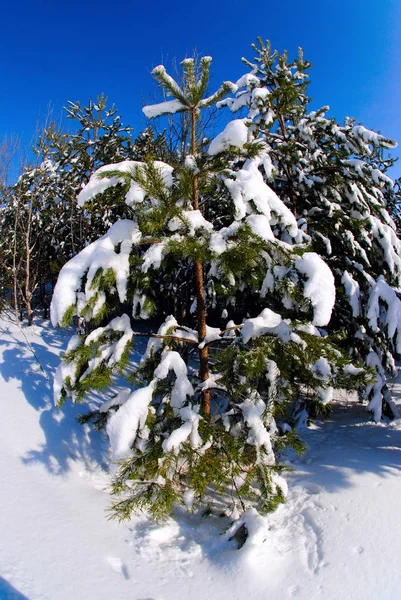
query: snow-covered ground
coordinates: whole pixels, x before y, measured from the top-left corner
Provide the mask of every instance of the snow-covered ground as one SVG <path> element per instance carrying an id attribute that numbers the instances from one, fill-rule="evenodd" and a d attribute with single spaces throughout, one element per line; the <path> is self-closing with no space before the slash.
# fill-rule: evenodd
<path id="1" fill-rule="evenodd" d="M 24 600 L 174 600 L 178 598 L 194 600 L 280 600 L 285 598 L 339 600 L 377 600 L 401 598 L 401 524 L 398 520 L 401 504 L 401 423 L 373 425 L 363 407 L 346 399 L 336 404 L 330 421 L 317 423 L 303 433 L 308 448 L 303 458 L 292 461 L 293 472 L 287 476 L 289 484 L 288 502 L 264 520 L 265 527 L 239 551 L 220 534 L 227 525 L 219 519 L 200 520 L 181 513 L 167 523 L 156 525 L 141 516 L 124 525 L 106 519 L 109 498 L 104 489 L 107 484 L 107 444 L 100 434 L 79 425 L 74 419 L 83 409 L 68 403 L 61 412 L 52 405 L 51 380 L 60 354 L 68 340 L 68 335 L 43 324 L 21 330 L 4 318 L 0 323 L 0 386 L 1 408 L 0 431 L 0 598 Z M 393 388 L 394 398 L 401 397 L 401 386 L 396 383 Z"/>

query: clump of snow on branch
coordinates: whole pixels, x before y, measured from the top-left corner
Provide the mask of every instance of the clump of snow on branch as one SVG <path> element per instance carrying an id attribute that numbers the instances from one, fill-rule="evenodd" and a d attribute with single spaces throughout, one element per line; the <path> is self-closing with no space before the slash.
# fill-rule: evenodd
<path id="1" fill-rule="evenodd" d="M 121 220 L 114 224 L 106 234 L 85 248 L 61 269 L 54 292 L 51 304 L 51 321 L 54 326 L 60 325 L 66 312 L 71 306 L 75 306 L 78 292 L 81 288 L 83 278 L 85 277 L 84 306 L 97 293 L 92 287 L 92 282 L 99 269 L 106 271 L 110 268 L 114 273 L 120 302 L 125 302 L 127 291 L 127 283 L 129 275 L 129 257 L 133 245 L 141 239 L 141 234 L 135 221 Z M 120 252 L 116 253 L 116 247 L 120 245 Z"/>
<path id="2" fill-rule="evenodd" d="M 246 120 L 238 119 L 239 120 L 234 120 L 228 123 L 223 131 L 214 138 L 210 144 L 208 151 L 208 154 L 212 156 L 227 150 L 232 146 L 241 150 L 248 140 L 248 128 L 246 124 Z"/>
<path id="3" fill-rule="evenodd" d="M 197 229 L 201 229 L 212 230 L 214 225 L 205 219 L 200 210 L 185 210 L 181 212 L 181 217 L 175 217 L 169 221 L 168 226 L 169 230 L 173 232 L 185 228 L 189 228 L 189 235 L 194 236 Z"/>
<path id="4" fill-rule="evenodd" d="M 111 366 L 120 362 L 125 349 L 127 345 L 131 340 L 133 336 L 133 332 L 131 328 L 130 319 L 128 315 L 124 314 L 122 316 L 114 318 L 107 326 L 98 328 L 92 331 L 85 339 L 85 345 L 88 346 L 92 343 L 95 342 L 105 334 L 119 332 L 123 334 L 118 341 L 109 345 L 110 353 L 110 357 L 107 363 Z"/>
<path id="5" fill-rule="evenodd" d="M 248 159 L 239 171 L 232 172 L 231 177 L 224 180 L 225 184 L 229 190 L 236 209 L 235 216 L 237 220 L 243 219 L 246 215 L 255 212 L 249 203 L 253 202 L 258 212 L 266 216 L 269 220 L 271 226 L 278 224 L 288 231 L 289 236 L 296 238 L 298 231 L 297 223 L 295 217 L 273 190 L 264 182 L 263 177 L 258 167 L 260 163 L 260 159 Z"/>
<path id="6" fill-rule="evenodd" d="M 202 447 L 202 440 L 198 431 L 199 422 L 202 417 L 199 414 L 199 405 L 193 407 L 190 405 L 183 407 L 179 410 L 179 415 L 183 422 L 183 424 L 172 432 L 163 442 L 163 448 L 165 452 L 178 452 L 181 445 L 189 439 L 192 448 L 196 449 Z"/>
<path id="7" fill-rule="evenodd" d="M 255 393 L 253 397 L 247 399 L 238 406 L 240 408 L 244 417 L 244 420 L 249 429 L 248 439 L 248 443 L 257 447 L 263 447 L 266 454 L 263 458 L 264 464 L 275 464 L 275 459 L 271 441 L 271 437 L 263 421 L 263 416 L 266 412 L 266 403 L 261 399 L 259 395 Z"/>
<path id="8" fill-rule="evenodd" d="M 343 284 L 352 309 L 353 317 L 358 317 L 360 313 L 360 287 L 358 282 L 352 277 L 348 271 L 344 271 L 341 281 Z"/>
<path id="9" fill-rule="evenodd" d="M 77 360 L 74 361 L 62 361 L 56 370 L 53 381 L 53 394 L 54 404 L 57 405 L 60 399 L 62 391 L 64 387 L 64 382 L 68 377 L 73 386 L 76 380 Z M 82 344 L 83 341 L 80 335 L 73 335 L 69 341 L 66 350 L 67 353 L 72 351 Z"/>
<path id="10" fill-rule="evenodd" d="M 109 416 L 106 429 L 109 437 L 112 454 L 114 460 L 120 460 L 131 455 L 132 451 L 131 447 L 137 436 L 147 439 L 147 432 L 145 427 L 149 406 L 152 400 L 155 385 L 156 381 L 152 381 L 148 386 L 135 390 L 120 408 Z"/>
<path id="11" fill-rule="evenodd" d="M 175 373 L 176 379 L 171 394 L 171 406 L 175 409 L 181 409 L 185 403 L 187 396 L 193 397 L 194 393 L 194 389 L 188 378 L 187 368 L 186 364 L 178 352 L 169 350 L 166 350 L 163 354 L 160 363 L 154 372 L 155 379 L 165 379 L 171 370 Z"/>
<path id="12" fill-rule="evenodd" d="M 166 114 L 174 114 L 182 111 L 187 109 L 178 99 L 175 99 L 156 104 L 144 106 L 142 110 L 146 117 L 150 119 Z"/>
<path id="13" fill-rule="evenodd" d="M 163 252 L 166 244 L 163 240 L 163 242 L 153 244 L 145 253 L 143 256 L 143 261 L 141 269 L 143 273 L 147 273 L 150 268 L 158 269 L 161 265 L 163 256 Z"/>
<path id="14" fill-rule="evenodd" d="M 282 317 L 277 313 L 266 307 L 258 317 L 245 320 L 241 333 L 242 338 L 245 344 L 251 339 L 259 337 L 264 334 L 273 330 L 282 322 Z"/>
<path id="15" fill-rule="evenodd" d="M 388 336 L 392 339 L 397 332 L 396 343 L 396 351 L 401 354 L 401 302 L 398 296 L 392 287 L 388 285 L 383 276 L 379 276 L 371 292 L 369 300 L 367 316 L 371 328 L 374 332 L 378 331 L 379 325 L 386 325 Z M 384 310 L 383 301 L 387 306 L 387 310 Z"/>
<path id="16" fill-rule="evenodd" d="M 322 259 L 319 255 L 313 252 L 305 252 L 302 256 L 297 258 L 295 262 L 296 269 L 307 278 L 304 287 L 304 296 L 309 299 L 312 305 L 314 314 L 312 324 L 319 326 L 323 326 L 329 323 L 335 302 L 335 283 L 333 275 L 329 267 Z"/>
<path id="17" fill-rule="evenodd" d="M 146 163 L 136 161 L 127 160 L 119 163 L 105 165 L 96 170 L 78 196 L 78 205 L 82 206 L 94 197 L 110 188 L 120 184 L 125 184 L 127 180 L 127 175 L 131 177 L 129 179 L 130 185 L 125 197 L 127 204 L 142 203 L 145 197 L 145 191 L 135 180 L 135 173 L 137 169 L 146 169 Z M 161 161 L 155 161 L 154 166 L 159 172 L 163 182 L 166 187 L 171 187 L 173 167 Z M 113 175 L 107 176 L 108 173 Z"/>

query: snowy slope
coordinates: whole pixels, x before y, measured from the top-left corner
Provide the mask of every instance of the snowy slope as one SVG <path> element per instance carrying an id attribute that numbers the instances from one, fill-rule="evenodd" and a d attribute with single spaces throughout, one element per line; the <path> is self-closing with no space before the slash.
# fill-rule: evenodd
<path id="1" fill-rule="evenodd" d="M 398 563 L 401 552 L 401 523 L 397 522 L 401 496 L 401 424 L 375 425 L 368 421 L 365 409 L 349 400 L 336 405 L 332 419 L 325 423 L 318 423 L 303 433 L 308 446 L 306 454 L 292 463 L 293 471 L 289 476 L 289 501 L 264 521 L 265 528 L 239 552 L 219 534 L 229 524 L 220 520 L 201 520 L 181 514 L 167 523 L 156 526 L 142 516 L 125 525 L 107 521 L 105 511 L 110 500 L 104 490 L 107 483 L 107 445 L 105 439 L 76 423 L 75 417 L 83 408 L 69 405 L 61 412 L 52 406 L 50 379 L 69 337 L 47 326 L 19 329 L 10 321 L 3 319 L 0 323 L 0 467 L 1 479 L 0 510 L 0 599 L 39 600 L 161 600 L 218 598 L 222 600 L 280 600 L 286 598 L 344 600 L 394 599 L 401 597 L 401 570 Z M 401 395 L 399 384 L 394 384 L 394 396 Z"/>

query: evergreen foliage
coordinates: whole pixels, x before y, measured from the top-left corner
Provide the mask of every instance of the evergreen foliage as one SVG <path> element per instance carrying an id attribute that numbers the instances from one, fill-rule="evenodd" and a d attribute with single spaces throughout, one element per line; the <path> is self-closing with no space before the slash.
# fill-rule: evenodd
<path id="1" fill-rule="evenodd" d="M 2 296 L 14 296 L 14 307 L 18 305 L 21 316 L 25 307 L 31 322 L 33 306 L 44 307 L 44 318 L 48 317 L 48 306 L 46 286 L 55 281 L 61 267 L 83 247 L 107 231 L 112 223 L 126 216 L 126 204 L 120 202 L 120 195 L 111 190 L 92 206 L 89 202 L 84 209 L 77 205 L 77 196 L 94 171 L 106 163 L 133 158 L 142 158 L 155 152 L 166 152 L 162 136 L 155 138 L 150 130 L 144 131 L 137 140 L 131 141 L 131 128 L 123 125 L 114 105 L 108 108 L 105 96 L 101 95 L 96 102 L 89 101 L 88 106 L 69 102 L 66 110 L 68 118 L 74 121 L 72 133 L 63 133 L 52 123 L 43 129 L 34 147 L 32 165 L 25 167 L 16 185 L 0 185 L 0 254 L 3 267 Z"/>
<path id="2" fill-rule="evenodd" d="M 21 309 L 25 305 L 27 309 L 28 321 L 32 324 L 32 303 L 34 293 L 39 293 L 47 319 L 48 305 L 44 286 L 52 279 L 52 266 L 58 260 L 57 253 L 59 245 L 58 231 L 61 213 L 58 204 L 57 176 L 53 163 L 43 153 L 43 148 L 39 145 L 36 152 L 40 158 L 38 167 L 25 170 L 15 185 L 3 189 L 3 204 L 1 208 L 1 218 L 0 229 L 1 233 L 0 250 L 4 276 L 3 283 L 6 290 L 13 290 L 16 301 L 15 306 L 19 302 Z"/>
<path id="3" fill-rule="evenodd" d="M 107 99 L 102 93 L 94 103 L 91 99 L 86 107 L 77 102 L 69 102 L 64 110 L 68 119 L 73 122 L 73 133 L 62 133 L 52 125 L 42 133 L 43 144 L 48 148 L 49 156 L 56 166 L 58 176 L 59 194 L 63 209 L 63 228 L 60 232 L 62 241 L 60 249 L 65 260 L 72 257 L 88 243 L 106 231 L 109 226 L 119 217 L 119 206 L 115 204 L 115 197 L 107 195 L 93 208 L 89 203 L 84 212 L 77 204 L 77 197 L 83 185 L 87 183 L 92 173 L 105 163 L 131 158 L 132 151 L 131 128 L 122 124 L 121 116 L 117 114 L 115 106 L 107 107 Z"/>
<path id="4" fill-rule="evenodd" d="M 254 46 L 256 60 L 244 62 L 252 70 L 239 81 L 240 89 L 236 96 L 224 102 L 234 111 L 244 109 L 252 123 L 250 127 L 255 140 L 264 145 L 268 161 L 263 177 L 297 217 L 299 226 L 304 230 L 311 248 L 322 256 L 335 277 L 336 301 L 327 331 L 344 333 L 342 346 L 348 350 L 351 357 L 375 369 L 377 380 L 366 388 L 364 395 L 377 422 L 381 417 L 383 404 L 391 403 L 385 378 L 395 373 L 395 361 L 401 349 L 401 306 L 398 292 L 401 280 L 401 243 L 397 235 L 400 197 L 399 188 L 385 172 L 394 164 L 394 159 L 385 158 L 385 151 L 397 146 L 393 140 L 367 129 L 348 117 L 342 126 L 326 115 L 329 106 L 310 112 L 307 91 L 310 63 L 304 59 L 301 49 L 297 59 L 289 63 L 286 52 L 281 56 L 260 38 Z M 387 405 L 386 410 L 391 413 L 395 407 Z"/>
<path id="5" fill-rule="evenodd" d="M 147 510 L 156 518 L 163 518 L 179 503 L 194 511 L 197 506 L 235 516 L 253 506 L 262 513 L 273 509 L 286 495 L 278 457 L 286 444 L 301 449 L 294 425 L 306 417 L 305 408 L 322 409 L 330 402 L 334 387 L 357 388 L 372 380 L 372 370 L 352 363 L 342 334 L 321 329 L 329 323 L 335 300 L 335 279 L 304 227 L 305 218 L 297 219 L 285 202 L 290 184 L 281 178 L 275 192 L 266 179 L 272 180 L 274 154 L 270 157 L 263 128 L 273 119 L 268 90 L 256 74 L 245 76 L 236 85 L 226 82 L 214 93 L 207 94 L 211 58 L 205 57 L 198 62 L 185 58 L 181 86 L 160 65 L 152 73 L 172 99 L 143 109 L 149 118 L 186 112 L 191 125 L 189 140 L 182 154 L 168 164 L 154 157 L 101 166 L 78 196 L 78 204 L 95 203 L 100 194 L 118 193 L 128 218 L 119 221 L 65 265 L 60 274 L 52 303 L 53 325 L 65 325 L 76 315 L 85 317 L 88 331 L 72 338 L 55 380 L 55 400 L 61 404 L 67 397 L 80 402 L 94 390 L 104 390 L 105 401 L 86 417 L 100 427 L 104 422 L 118 469 L 114 482 L 112 515 L 124 520 L 134 511 Z M 233 120 L 207 146 L 200 141 L 197 127 L 203 108 L 226 103 L 251 108 L 249 117 Z M 276 91 L 273 104 L 300 115 L 306 104 L 303 78 L 293 86 L 287 85 L 286 59 L 279 57 L 279 81 L 285 92 Z M 132 347 L 149 338 L 139 363 L 132 360 Z M 231 101 L 222 99 L 246 84 L 248 90 Z M 141 320 L 159 324 L 156 331 L 139 324 Z M 296 66 L 301 74 L 306 66 L 301 56 Z"/>

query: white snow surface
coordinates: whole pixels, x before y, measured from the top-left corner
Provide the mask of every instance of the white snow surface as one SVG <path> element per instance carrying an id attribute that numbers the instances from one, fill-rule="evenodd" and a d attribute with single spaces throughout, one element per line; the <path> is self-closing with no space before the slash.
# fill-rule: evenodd
<path id="1" fill-rule="evenodd" d="M 51 380 L 61 352 L 65 349 L 69 334 L 38 322 L 37 326 L 20 330 L 10 320 L 0 321 L 0 386 L 2 401 L 2 418 L 0 422 L 0 468 L 2 476 L 2 493 L 0 497 L 0 529 L 2 533 L 0 552 L 0 598 L 24 600 L 162 600 L 218 598 L 222 600 L 315 600 L 390 600 L 401 597 L 399 558 L 401 551 L 401 526 L 397 518 L 401 493 L 401 425 L 399 421 L 377 424 L 368 421 L 365 408 L 345 394 L 336 400 L 330 420 L 316 423 L 301 432 L 308 449 L 302 458 L 287 455 L 292 471 L 285 476 L 289 486 L 287 501 L 268 517 L 261 517 L 250 509 L 230 531 L 231 519 L 212 518 L 206 519 L 179 511 L 164 523 L 152 523 L 145 514 L 123 524 L 107 520 L 105 510 L 111 502 L 105 489 L 109 480 L 107 446 L 102 435 L 78 424 L 74 417 L 86 408 L 67 403 L 62 411 L 55 408 L 51 399 Z M 249 528 L 250 538 L 240 551 L 229 538 L 243 522 Z M 394 402 L 401 402 L 401 384 L 397 383 L 391 388 Z"/>
<path id="2" fill-rule="evenodd" d="M 397 143 L 392 140 L 388 140 L 388 143 L 386 143 L 386 138 L 378 133 L 367 129 L 361 125 L 357 125 L 353 127 L 352 132 L 353 135 L 361 140 L 367 145 L 365 147 L 369 154 L 370 150 L 368 144 L 370 144 L 373 146 L 378 146 L 382 145 L 388 148 L 393 148 L 397 147 Z"/>
<path id="3" fill-rule="evenodd" d="M 271 229 L 270 222 L 268 218 L 264 215 L 258 214 L 253 214 L 246 217 L 246 222 L 250 227 L 254 234 L 258 236 L 265 241 L 270 241 L 276 238 L 275 237 Z"/>
<path id="4" fill-rule="evenodd" d="M 192 405 L 187 406 L 183 407 L 179 410 L 180 416 L 183 421 L 183 424 L 172 432 L 164 441 L 162 445 L 165 452 L 178 451 L 180 446 L 189 439 L 192 448 L 198 448 L 203 444 L 199 434 L 198 429 L 199 421 L 201 418 L 199 414 L 199 407 L 192 407 Z"/>
<path id="5" fill-rule="evenodd" d="M 219 327 L 213 327 L 206 325 L 206 336 L 198 346 L 201 350 L 205 345 L 217 340 L 219 340 L 221 336 L 221 331 Z"/>
<path id="6" fill-rule="evenodd" d="M 312 367 L 312 371 L 313 371 L 316 377 L 324 381 L 328 381 L 331 376 L 331 368 L 329 363 L 327 359 L 322 356 L 315 363 Z"/>

